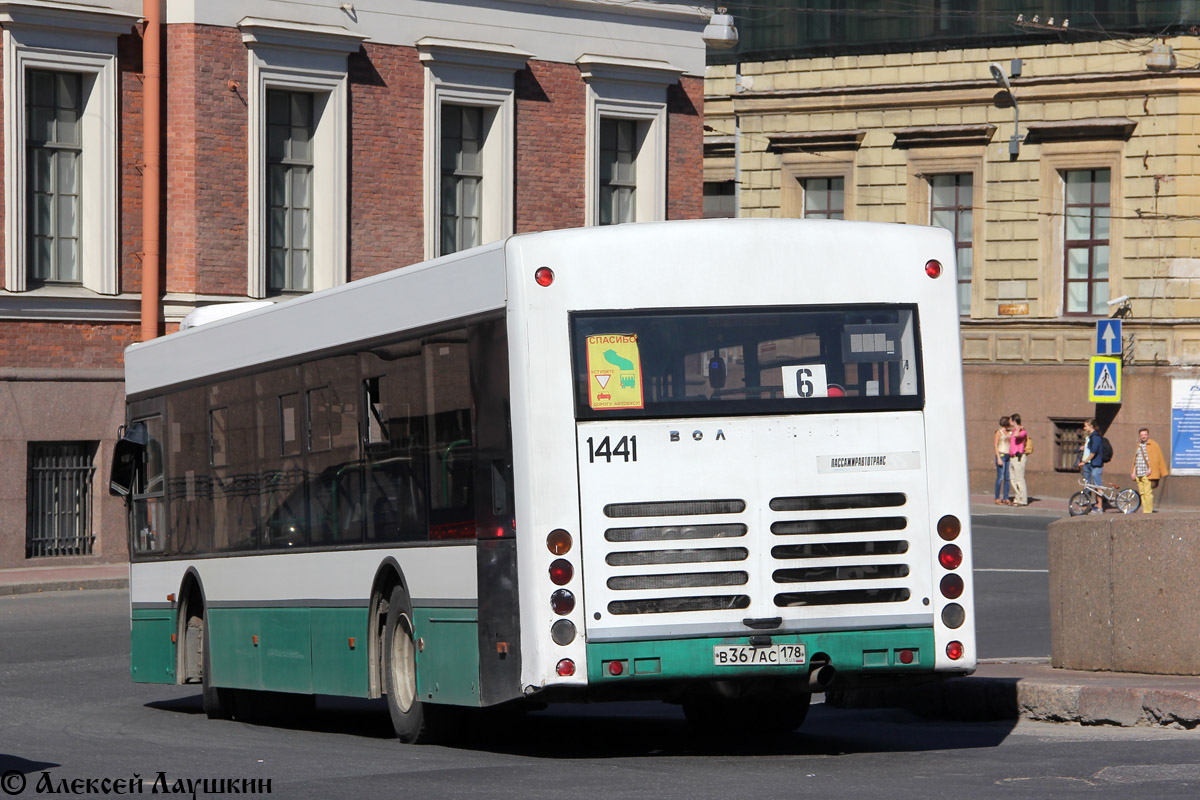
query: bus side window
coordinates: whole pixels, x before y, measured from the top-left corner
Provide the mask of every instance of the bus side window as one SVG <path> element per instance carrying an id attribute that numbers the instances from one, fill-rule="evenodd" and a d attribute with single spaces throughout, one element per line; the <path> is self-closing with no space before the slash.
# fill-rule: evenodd
<path id="1" fill-rule="evenodd" d="M 146 430 L 146 444 L 141 450 L 141 457 L 136 469 L 132 495 L 131 519 L 134 554 L 161 553 L 165 548 L 165 482 L 163 452 L 163 420 L 161 416 L 155 416 L 134 422 L 144 425 Z"/>

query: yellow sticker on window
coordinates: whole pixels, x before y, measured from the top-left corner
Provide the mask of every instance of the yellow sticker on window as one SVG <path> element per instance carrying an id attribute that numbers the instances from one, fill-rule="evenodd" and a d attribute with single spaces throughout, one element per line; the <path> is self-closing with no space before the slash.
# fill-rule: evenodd
<path id="1" fill-rule="evenodd" d="M 642 387 L 642 376 L 637 336 L 624 334 L 600 334 L 586 337 L 589 402 L 591 409 L 639 409 L 644 407 Z"/>

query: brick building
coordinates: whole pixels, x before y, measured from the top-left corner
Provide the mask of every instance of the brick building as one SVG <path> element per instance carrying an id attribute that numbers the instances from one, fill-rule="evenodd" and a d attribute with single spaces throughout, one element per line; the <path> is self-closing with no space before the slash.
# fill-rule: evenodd
<path id="1" fill-rule="evenodd" d="M 1032 495 L 1065 497 L 1078 489 L 1074 467 L 1084 419 L 1095 416 L 1116 450 L 1104 479 L 1128 486 L 1137 430 L 1145 424 L 1170 457 L 1194 458 L 1200 438 L 1171 421 L 1180 392 L 1200 380 L 1200 218 L 1197 214 L 1197 149 L 1200 145 L 1200 49 L 1194 35 L 1199 18 L 1190 4 L 1178 2 L 1115 2 L 1052 18 L 1037 7 L 1003 0 L 976 4 L 933 2 L 863 4 L 853 9 L 805 0 L 767 0 L 750 4 L 727 3 L 742 34 L 739 49 L 712 61 L 706 84 L 705 215 L 816 217 L 940 225 L 954 232 L 959 248 L 960 311 L 972 487 L 990 495 L 994 485 L 993 435 L 999 416 L 1018 411 L 1037 444 L 1026 470 Z M 1089 356 L 1096 354 L 1097 320 L 1124 318 L 1123 402 L 1094 404 L 1089 401 Z M 1166 502 L 1200 502 L 1194 463 L 1159 487 Z M 1017 153 L 1010 152 L 1019 115 Z"/>
<path id="2" fill-rule="evenodd" d="M 641 0 L 533 0 L 493 2 L 227 0 L 0 0 L 3 35 L 3 269 L 0 287 L 0 568 L 39 561 L 121 561 L 127 551 L 123 504 L 107 494 L 106 466 L 123 413 L 122 350 L 139 339 L 171 332 L 188 312 L 219 301 L 287 299 L 523 231 L 700 216 L 704 14 L 692 7 Z"/>

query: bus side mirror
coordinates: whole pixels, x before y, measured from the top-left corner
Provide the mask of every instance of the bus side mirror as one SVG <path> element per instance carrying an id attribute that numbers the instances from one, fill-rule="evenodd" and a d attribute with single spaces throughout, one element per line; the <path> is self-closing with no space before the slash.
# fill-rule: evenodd
<path id="1" fill-rule="evenodd" d="M 147 426 L 141 422 L 137 422 L 127 427 L 123 426 L 119 433 L 119 438 L 115 446 L 110 472 L 109 493 L 114 496 L 128 497 L 132 492 L 136 478 L 137 469 L 149 440 Z"/>

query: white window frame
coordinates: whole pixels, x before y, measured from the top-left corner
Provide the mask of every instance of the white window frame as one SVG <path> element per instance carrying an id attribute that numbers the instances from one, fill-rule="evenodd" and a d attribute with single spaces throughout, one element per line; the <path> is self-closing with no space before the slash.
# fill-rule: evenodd
<path id="1" fill-rule="evenodd" d="M 575 61 L 587 86 L 585 154 L 586 158 L 585 187 L 585 225 L 597 225 L 599 220 L 599 138 L 601 119 L 606 118 L 637 120 L 640 144 L 636 163 L 635 222 L 664 220 L 666 216 L 667 186 L 667 87 L 677 82 L 684 71 L 662 61 L 585 54 Z"/>
<path id="2" fill-rule="evenodd" d="M 485 134 L 482 150 L 482 205 L 480 225 L 480 245 L 499 240 L 514 233 L 515 72 L 523 68 L 531 55 L 512 46 L 426 37 L 416 43 L 420 59 L 425 66 L 423 164 L 424 251 L 426 259 L 440 256 L 442 108 L 446 104 L 482 108 Z"/>
<path id="3" fill-rule="evenodd" d="M 91 11 L 79 6 L 67 7 L 0 2 L 0 22 L 3 26 L 4 162 L 5 242 L 5 291 L 28 292 L 26 138 L 26 73 L 30 68 L 81 74 L 83 103 L 79 225 L 79 254 L 83 289 L 110 296 L 119 293 L 119 180 L 117 131 L 119 116 L 117 36 L 132 32 L 140 17 L 110 10 Z M 65 285 L 34 288 L 36 294 L 76 296 L 79 287 Z"/>
<path id="4" fill-rule="evenodd" d="M 248 297 L 267 297 L 266 198 L 266 109 L 267 91 L 273 88 L 314 94 L 313 180 L 313 292 L 347 282 L 349 111 L 348 55 L 357 51 L 365 38 L 340 27 L 244 17 L 238 24 L 249 58 L 248 117 Z"/>

